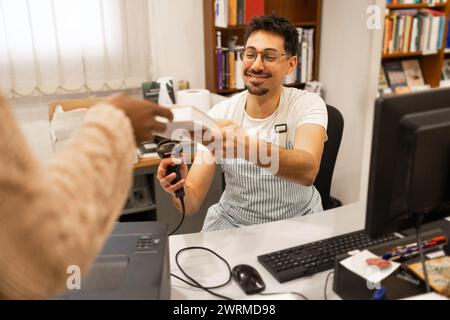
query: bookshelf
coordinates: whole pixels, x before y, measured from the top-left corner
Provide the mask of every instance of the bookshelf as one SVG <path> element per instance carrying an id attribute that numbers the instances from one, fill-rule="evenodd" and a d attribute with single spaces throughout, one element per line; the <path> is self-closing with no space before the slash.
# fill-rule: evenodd
<path id="1" fill-rule="evenodd" d="M 442 8 L 446 6 L 446 3 L 437 3 L 434 5 L 429 6 L 431 5 L 421 2 L 423 3 L 409 4 L 389 4 L 385 7 L 388 9 L 396 10 L 397 9 L 405 9 L 424 8 Z"/>
<path id="2" fill-rule="evenodd" d="M 425 84 L 430 86 L 433 88 L 440 86 L 442 69 L 445 58 L 450 58 L 449 50 L 445 48 L 448 30 L 448 24 L 450 13 L 450 5 L 449 0 L 444 3 L 437 3 L 433 5 L 424 2 L 412 4 L 387 4 L 385 17 L 387 20 L 389 16 L 401 10 L 416 9 L 418 10 L 429 9 L 443 14 L 445 18 L 445 22 L 443 28 L 442 37 L 443 44 L 441 49 L 428 51 L 417 50 L 412 52 L 408 50 L 407 52 L 386 52 L 386 45 L 385 41 L 386 37 L 386 28 L 390 28 L 385 24 L 384 37 L 382 47 L 383 47 L 382 62 L 382 69 L 386 62 L 395 61 L 401 61 L 411 59 L 417 59 L 419 62 Z"/>
<path id="3" fill-rule="evenodd" d="M 264 15 L 274 14 L 288 18 L 296 27 L 309 28 L 314 29 L 314 36 L 313 43 L 314 55 L 313 70 L 312 74 L 314 80 L 318 80 L 319 68 L 320 46 L 320 35 L 322 4 L 322 0 L 286 0 L 282 1 L 276 0 L 264 0 Z M 243 38 L 247 25 L 242 25 L 219 27 L 215 27 L 215 15 L 214 0 L 203 0 L 204 37 L 205 57 L 205 70 L 206 88 L 212 92 L 220 94 L 231 94 L 241 90 L 232 89 L 219 90 L 217 80 L 216 38 L 216 32 L 220 30 L 222 38 L 222 44 L 226 44 L 231 36 L 238 36 L 238 44 L 243 45 Z M 305 84 L 298 82 L 288 86 L 303 87 Z"/>

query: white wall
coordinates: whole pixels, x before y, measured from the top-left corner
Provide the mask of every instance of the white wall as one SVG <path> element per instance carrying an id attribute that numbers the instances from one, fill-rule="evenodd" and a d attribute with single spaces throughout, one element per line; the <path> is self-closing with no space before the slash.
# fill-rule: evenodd
<path id="1" fill-rule="evenodd" d="M 205 88 L 205 74 L 203 24 L 203 0 L 150 0 L 149 11 L 150 9 L 150 28 L 153 30 L 150 32 L 155 69 L 153 73 L 156 78 L 163 76 L 173 76 L 175 84 L 180 80 L 188 80 L 192 88 Z"/>
<path id="2" fill-rule="evenodd" d="M 320 69 L 319 80 L 324 84 L 326 102 L 338 108 L 342 113 L 345 121 L 343 138 L 334 174 L 331 194 L 347 204 L 360 200 L 360 194 L 364 195 L 367 179 L 361 176 L 367 174 L 368 151 L 370 153 L 370 133 L 365 130 L 371 131 L 371 117 L 376 90 L 379 67 L 381 56 L 382 30 L 369 30 L 366 25 L 368 17 L 367 10 L 368 6 L 375 4 L 380 5 L 381 11 L 381 22 L 384 18 L 384 1 L 378 0 L 324 0 L 322 18 Z"/>

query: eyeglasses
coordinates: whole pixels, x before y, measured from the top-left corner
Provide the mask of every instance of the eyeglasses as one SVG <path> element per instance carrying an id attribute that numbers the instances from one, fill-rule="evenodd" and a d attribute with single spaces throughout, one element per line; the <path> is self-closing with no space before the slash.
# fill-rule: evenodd
<path id="1" fill-rule="evenodd" d="M 257 51 L 256 49 L 250 48 L 242 48 L 244 49 L 239 49 L 238 52 L 244 64 L 249 64 L 254 62 L 257 58 L 258 54 L 261 54 L 261 56 L 263 63 L 267 66 L 272 66 L 276 64 L 282 56 L 286 56 L 286 54 L 285 53 L 281 53 L 278 51 L 274 49 L 267 49 L 263 51 Z"/>

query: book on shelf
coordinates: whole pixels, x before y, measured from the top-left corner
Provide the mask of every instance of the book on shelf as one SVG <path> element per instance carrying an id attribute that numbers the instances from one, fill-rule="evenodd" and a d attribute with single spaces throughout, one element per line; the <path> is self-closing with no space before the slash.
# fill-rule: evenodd
<path id="1" fill-rule="evenodd" d="M 380 90 L 384 90 L 389 87 L 388 84 L 385 73 L 383 68 L 380 68 L 378 84 L 378 89 Z"/>
<path id="2" fill-rule="evenodd" d="M 238 53 L 239 50 L 243 48 L 243 46 L 237 46 L 235 49 L 235 59 L 236 57 L 235 66 L 235 74 L 234 72 L 235 77 L 235 81 L 236 89 L 240 90 L 245 88 L 245 86 L 241 73 L 243 62 L 240 55 Z"/>
<path id="3" fill-rule="evenodd" d="M 446 49 L 450 49 L 450 32 L 449 32 L 447 33 L 446 44 Z M 450 20 L 449 18 L 448 25 L 448 30 L 450 31 Z"/>
<path id="4" fill-rule="evenodd" d="M 235 75 L 236 69 L 235 65 L 236 63 L 236 57 L 237 53 L 236 50 L 230 49 L 228 55 L 229 60 L 228 58 L 229 63 L 228 68 L 229 72 L 229 87 L 232 88 L 236 88 L 236 73 Z"/>
<path id="5" fill-rule="evenodd" d="M 228 0 L 228 11 L 229 15 L 228 16 L 228 25 L 231 26 L 236 26 L 237 24 L 237 0 Z"/>
<path id="6" fill-rule="evenodd" d="M 392 93 L 392 89 L 389 87 L 386 79 L 386 75 L 384 72 L 383 68 L 380 68 L 380 72 L 378 80 L 378 94 L 382 96 L 387 94 Z"/>
<path id="7" fill-rule="evenodd" d="M 421 3 L 421 0 L 387 0 L 387 4 L 414 4 Z"/>
<path id="8" fill-rule="evenodd" d="M 216 131 L 220 129 L 216 121 L 207 114 L 194 106 L 181 106 L 175 105 L 169 109 L 173 112 L 173 121 L 169 122 L 166 118 L 160 117 L 156 117 L 157 120 L 166 124 L 166 130 L 163 132 L 158 132 L 157 135 L 166 138 L 174 140 L 193 140 L 192 133 L 207 131 Z"/>
<path id="9" fill-rule="evenodd" d="M 425 85 L 419 61 L 416 59 L 412 59 L 410 60 L 404 60 L 402 61 L 402 65 L 406 78 L 406 79 L 408 86 L 411 90 L 415 87 L 421 87 Z"/>
<path id="10" fill-rule="evenodd" d="M 237 0 L 237 24 L 240 25 L 244 25 L 245 21 L 245 0 Z"/>
<path id="11" fill-rule="evenodd" d="M 313 43 L 314 35 L 314 29 L 297 28 L 298 33 L 299 37 L 299 43 L 297 56 L 298 56 L 297 80 L 301 83 L 305 83 L 313 80 L 314 49 L 314 41 Z"/>
<path id="12" fill-rule="evenodd" d="M 288 84 L 305 83 L 313 80 L 314 53 L 314 29 L 306 29 L 298 27 L 297 29 L 298 33 L 298 45 L 297 58 L 298 62 L 296 70 L 290 74 L 286 76 L 284 80 L 284 84 Z"/>
<path id="13" fill-rule="evenodd" d="M 222 47 L 221 52 L 222 50 L 222 74 L 223 88 L 226 89 L 232 89 L 230 85 L 230 49 L 226 47 Z"/>
<path id="14" fill-rule="evenodd" d="M 229 12 L 228 14 L 229 9 L 228 4 L 228 0 L 215 0 L 214 6 L 215 12 L 215 26 L 218 27 L 222 27 L 224 28 L 228 26 L 228 20 Z"/>
<path id="15" fill-rule="evenodd" d="M 398 86 L 394 88 L 394 92 L 397 94 L 403 94 L 411 92 L 411 89 L 407 86 Z"/>
<path id="16" fill-rule="evenodd" d="M 223 63 L 223 55 L 221 41 L 221 32 L 217 30 L 216 35 L 216 67 L 217 87 L 220 91 L 224 89 L 223 79 L 224 77 L 222 69 Z"/>
<path id="17" fill-rule="evenodd" d="M 446 18 L 444 13 L 436 10 L 426 9 L 404 9 L 400 10 L 390 10 L 389 14 L 385 17 L 385 24 L 383 46 L 383 54 L 392 54 L 416 52 L 421 51 L 425 54 L 431 54 L 435 53 L 443 47 Z"/>
<path id="18" fill-rule="evenodd" d="M 424 0 L 421 2 L 427 3 L 429 7 L 436 6 L 438 4 L 446 4 L 447 2 L 447 0 Z"/>
<path id="19" fill-rule="evenodd" d="M 263 16 L 264 14 L 265 5 L 264 4 L 264 0 L 245 0 L 244 3 L 244 23 L 247 24 L 250 22 L 253 17 L 258 16 Z"/>
<path id="20" fill-rule="evenodd" d="M 263 16 L 265 7 L 264 0 L 215 0 L 214 4 L 215 16 L 215 26 L 218 27 L 225 28 L 229 26 L 232 26 L 248 24 L 253 17 L 258 16 Z"/>
<path id="21" fill-rule="evenodd" d="M 244 89 L 244 83 L 241 75 L 242 61 L 240 56 L 238 53 L 238 49 L 243 48 L 242 46 L 237 46 L 235 41 L 229 41 L 227 47 L 222 47 L 221 31 L 216 31 L 216 40 L 217 44 L 216 51 L 216 75 L 217 87 L 219 91 L 225 90 L 229 90 Z M 237 38 L 233 40 L 237 40 Z"/>
<path id="22" fill-rule="evenodd" d="M 399 93 L 403 93 L 409 90 L 405 73 L 404 72 L 402 64 L 400 61 L 391 61 L 389 62 L 385 62 L 383 66 L 385 71 L 389 86 L 394 92 Z"/>
<path id="23" fill-rule="evenodd" d="M 450 59 L 445 59 L 443 64 L 442 71 L 442 80 L 450 80 Z"/>
<path id="24" fill-rule="evenodd" d="M 404 5 L 411 4 L 419 4 L 424 3 L 431 7 L 434 6 L 436 6 L 438 4 L 443 4 L 447 2 L 447 0 L 387 0 L 387 4 L 406 4 Z"/>

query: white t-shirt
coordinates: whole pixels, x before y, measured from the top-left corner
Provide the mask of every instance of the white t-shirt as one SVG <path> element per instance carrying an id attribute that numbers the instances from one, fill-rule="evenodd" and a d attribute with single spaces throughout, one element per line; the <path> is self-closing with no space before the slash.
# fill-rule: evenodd
<path id="1" fill-rule="evenodd" d="M 259 119 L 251 118 L 245 111 L 241 123 L 236 123 L 241 127 L 250 135 L 256 135 L 260 138 L 268 142 L 273 142 L 273 129 L 276 123 L 278 113 L 280 108 L 287 108 L 288 145 L 293 148 L 295 137 L 296 129 L 305 124 L 314 124 L 322 126 L 325 130 L 327 129 L 328 117 L 326 106 L 323 100 L 316 94 L 294 88 L 289 88 L 283 87 L 282 97 L 280 100 L 280 104 L 274 113 L 265 119 Z M 230 119 L 236 121 L 233 117 L 234 110 L 238 107 L 238 104 L 246 101 L 248 91 L 244 91 L 216 105 L 208 111 L 208 115 L 215 119 Z"/>

